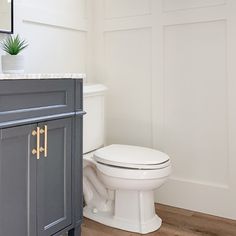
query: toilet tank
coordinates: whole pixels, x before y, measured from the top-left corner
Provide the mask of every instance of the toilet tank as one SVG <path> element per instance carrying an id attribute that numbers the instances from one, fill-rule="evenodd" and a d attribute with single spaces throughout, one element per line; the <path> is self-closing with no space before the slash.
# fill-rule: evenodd
<path id="1" fill-rule="evenodd" d="M 104 123 L 105 123 L 104 118 L 104 101 L 105 93 L 107 89 L 104 85 L 100 84 L 84 84 L 83 89 L 83 108 L 86 113 L 84 117 L 83 124 L 83 153 L 87 153 L 91 151 L 95 150 L 103 146 L 104 144 L 104 128 L 105 130 Z"/>

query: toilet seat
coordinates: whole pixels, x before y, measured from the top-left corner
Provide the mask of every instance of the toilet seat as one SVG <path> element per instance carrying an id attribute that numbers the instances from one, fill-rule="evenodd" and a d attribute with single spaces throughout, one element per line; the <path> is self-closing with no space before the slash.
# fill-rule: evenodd
<path id="1" fill-rule="evenodd" d="M 171 164 L 169 160 L 163 163 L 155 165 L 123 165 L 122 167 L 122 163 L 118 165 L 116 164 L 118 163 L 110 164 L 104 163 L 97 160 L 95 160 L 95 162 L 101 165 L 103 165 L 109 167 L 120 169 L 135 170 L 155 170 L 162 169 L 167 167 Z"/>
<path id="2" fill-rule="evenodd" d="M 112 144 L 114 145 L 107 146 L 103 148 L 99 149 L 94 153 L 93 158 L 99 164 L 108 166 L 114 168 L 118 168 L 140 170 L 152 170 L 161 169 L 169 166 L 170 164 L 169 156 L 162 152 L 153 149 L 136 146 L 124 145 Z"/>
<path id="3" fill-rule="evenodd" d="M 170 164 L 167 166 L 163 168 L 155 169 L 132 169 L 126 168 L 114 167 L 102 164 L 97 162 L 96 166 L 99 171 L 104 174 L 108 176 L 117 178 L 134 180 L 142 180 L 159 179 L 164 178 L 170 174 L 171 170 L 171 166 Z"/>

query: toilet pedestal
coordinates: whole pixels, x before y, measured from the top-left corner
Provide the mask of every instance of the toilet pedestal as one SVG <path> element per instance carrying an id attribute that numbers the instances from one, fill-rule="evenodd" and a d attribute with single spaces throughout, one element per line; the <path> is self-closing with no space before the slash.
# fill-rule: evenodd
<path id="1" fill-rule="evenodd" d="M 134 232 L 145 234 L 157 230 L 161 225 L 162 220 L 157 216 L 155 212 L 154 199 L 154 195 L 153 191 L 138 191 L 120 190 L 116 190 L 115 197 L 115 206 L 113 212 L 98 212 L 97 209 L 89 209 L 89 207 L 84 207 L 84 216 L 91 219 L 101 223 L 112 227 Z"/>

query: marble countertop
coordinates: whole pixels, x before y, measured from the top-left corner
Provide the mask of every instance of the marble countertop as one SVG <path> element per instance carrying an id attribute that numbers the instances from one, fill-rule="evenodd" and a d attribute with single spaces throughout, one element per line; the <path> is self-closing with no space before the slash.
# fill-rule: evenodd
<path id="1" fill-rule="evenodd" d="M 0 80 L 7 80 L 24 79 L 84 79 L 85 81 L 86 77 L 86 74 L 78 73 L 40 73 L 36 74 L 0 74 Z"/>

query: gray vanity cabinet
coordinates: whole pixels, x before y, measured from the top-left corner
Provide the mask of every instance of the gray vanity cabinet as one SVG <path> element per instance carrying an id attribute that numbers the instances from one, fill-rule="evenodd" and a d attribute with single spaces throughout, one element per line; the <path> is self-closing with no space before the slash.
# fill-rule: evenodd
<path id="1" fill-rule="evenodd" d="M 15 235 L 22 236 L 32 236 L 36 235 L 36 159 L 32 157 L 31 150 L 36 146 L 36 140 L 32 137 L 31 132 L 36 128 L 36 124 L 32 125 L 27 125 L 10 128 L 5 128 L 0 130 L 0 208 L 0 236 L 11 236 Z"/>
<path id="2" fill-rule="evenodd" d="M 82 110 L 82 80 L 71 80 L 45 80 L 33 81 L 29 80 L 15 81 L 0 81 L 0 236 L 59 236 L 66 232 L 71 236 L 79 236 L 82 217 L 82 120 L 84 112 Z"/>

